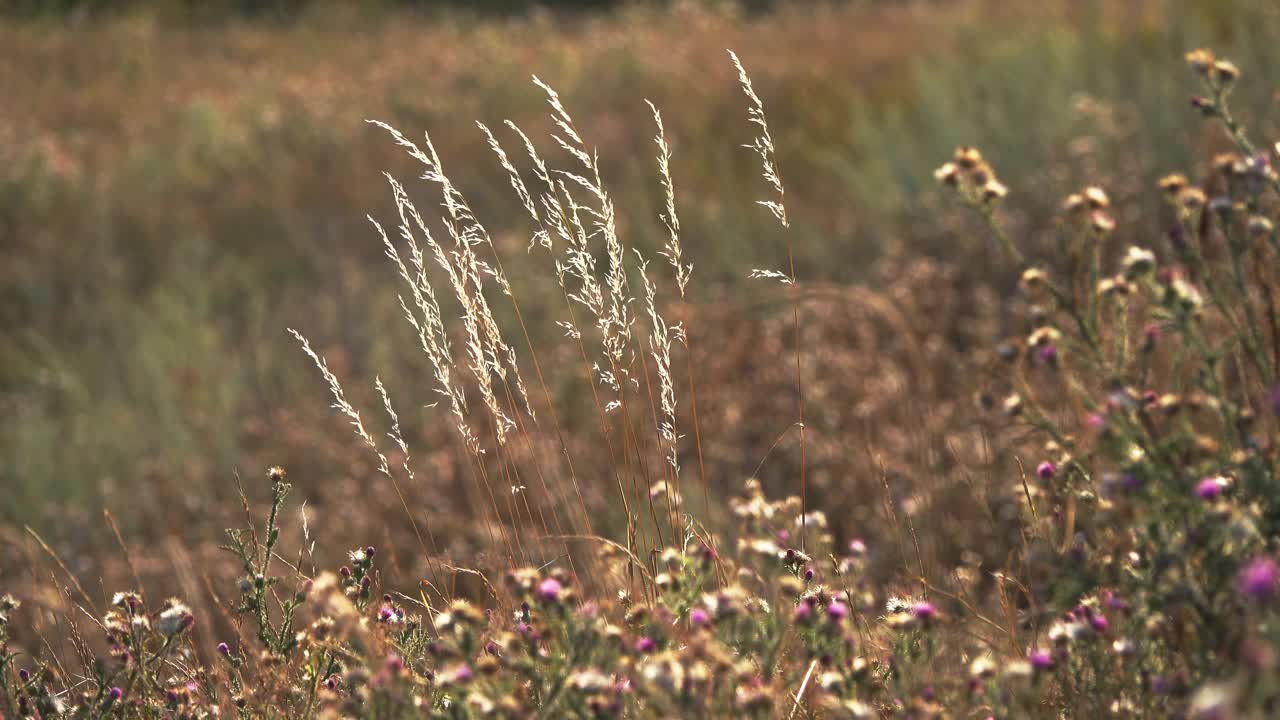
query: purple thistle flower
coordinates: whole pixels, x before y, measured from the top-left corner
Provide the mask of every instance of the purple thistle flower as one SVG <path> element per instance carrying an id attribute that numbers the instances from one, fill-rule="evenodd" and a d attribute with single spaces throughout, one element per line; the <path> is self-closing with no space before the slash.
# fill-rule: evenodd
<path id="1" fill-rule="evenodd" d="M 1196 487 L 1196 493 L 1199 498 L 1207 502 L 1212 502 L 1220 497 L 1223 489 L 1222 485 L 1216 478 L 1206 477 L 1199 481 Z"/>
<path id="2" fill-rule="evenodd" d="M 690 612 L 690 621 L 693 626 L 698 627 L 705 626 L 709 621 L 709 616 L 707 612 L 700 608 L 696 608 Z"/>
<path id="3" fill-rule="evenodd" d="M 1099 633 L 1106 633 L 1109 628 L 1109 622 L 1105 615 L 1099 613 L 1091 615 L 1089 622 L 1092 628 Z"/>
<path id="4" fill-rule="evenodd" d="M 1272 598 L 1280 587 L 1280 566 L 1270 557 L 1263 556 L 1250 561 L 1240 572 L 1237 578 L 1237 590 L 1256 602 L 1263 602 Z"/>
<path id="5" fill-rule="evenodd" d="M 835 623 L 841 623 L 848 615 L 848 607 L 837 600 L 833 600 L 826 608 L 827 615 L 830 620 Z"/>
<path id="6" fill-rule="evenodd" d="M 405 663 L 402 657 L 398 654 L 392 653 L 387 657 L 385 665 L 388 672 L 398 675 L 405 670 Z"/>
<path id="7" fill-rule="evenodd" d="M 812 606 L 807 602 L 801 602 L 795 607 L 794 617 L 797 622 L 803 623 L 808 621 L 812 614 Z"/>
<path id="8" fill-rule="evenodd" d="M 913 605 L 912 610 L 912 615 L 923 624 L 927 625 L 937 618 L 938 612 L 934 605 L 926 601 L 921 601 Z"/>
<path id="9" fill-rule="evenodd" d="M 215 647 L 219 655 L 227 656 L 230 654 L 230 650 L 229 645 L 225 642 L 221 642 Z"/>
<path id="10" fill-rule="evenodd" d="M 1035 671 L 1040 672 L 1048 670 L 1054 665 L 1053 657 L 1049 651 L 1042 649 L 1038 649 L 1031 651 L 1028 655 L 1028 660 Z"/>
<path id="11" fill-rule="evenodd" d="M 1046 345 L 1038 349 L 1038 353 L 1041 360 L 1048 364 L 1052 364 L 1056 361 L 1057 355 L 1056 347 L 1052 345 Z"/>
<path id="12" fill-rule="evenodd" d="M 554 578 L 547 578 L 539 584 L 536 595 L 538 599 L 542 602 L 550 604 L 558 601 L 562 590 L 562 586 L 560 582 Z"/>
<path id="13" fill-rule="evenodd" d="M 123 696 L 123 690 L 118 687 L 112 687 L 108 694 L 109 700 L 112 702 L 119 701 Z"/>
<path id="14" fill-rule="evenodd" d="M 643 636 L 635 642 L 635 649 L 639 652 L 647 654 L 653 652 L 656 647 L 656 642 L 651 638 L 647 636 Z"/>
<path id="15" fill-rule="evenodd" d="M 1057 473 L 1057 468 L 1055 464 L 1049 461 L 1043 461 L 1037 468 L 1037 475 L 1043 480 L 1048 480 L 1053 478 Z"/>

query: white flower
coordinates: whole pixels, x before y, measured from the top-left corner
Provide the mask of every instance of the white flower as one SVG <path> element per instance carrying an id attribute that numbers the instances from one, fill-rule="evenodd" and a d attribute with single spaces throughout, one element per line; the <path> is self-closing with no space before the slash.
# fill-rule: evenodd
<path id="1" fill-rule="evenodd" d="M 166 607 L 158 617 L 155 624 L 157 631 L 166 637 L 174 637 L 188 628 L 194 619 L 188 607 L 183 603 L 175 599 L 171 599 L 166 603 Z"/>

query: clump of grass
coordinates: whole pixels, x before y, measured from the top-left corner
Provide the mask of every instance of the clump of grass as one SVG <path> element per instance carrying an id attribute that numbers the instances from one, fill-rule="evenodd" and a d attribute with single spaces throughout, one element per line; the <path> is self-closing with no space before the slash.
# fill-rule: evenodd
<path id="1" fill-rule="evenodd" d="M 1201 49 L 1186 58 L 1205 94 L 1191 104 L 1234 145 L 1197 184 L 1175 170 L 1150 191 L 1166 198 L 1168 229 L 1152 247 L 1114 246 L 1122 215 L 1104 188 L 1088 185 L 1062 201 L 1055 259 L 1007 230 L 1001 202 L 1019 191 L 997 180 L 998 159 L 964 146 L 934 176 L 996 242 L 1020 279 L 1002 301 L 1008 337 L 974 366 L 985 368 L 973 422 L 981 424 L 985 465 L 966 487 L 991 522 L 1014 527 L 1002 557 L 970 547 L 948 566 L 927 562 L 923 545 L 941 531 L 916 523 L 922 499 L 883 469 L 884 513 L 893 532 L 869 541 L 808 500 L 805 471 L 803 330 L 797 272 L 757 271 L 789 286 L 800 434 L 798 478 L 780 500 L 752 477 L 720 512 L 691 510 L 682 492 L 674 350 L 692 351 L 684 324 L 669 322 L 648 257 L 627 244 L 596 154 L 553 89 L 544 85 L 563 167 L 545 159 L 528 135 L 510 124 L 530 169 L 521 170 L 494 133 L 482 129 L 531 223 L 529 250 L 544 255 L 563 297 L 569 366 L 586 380 L 605 453 L 574 459 L 496 243 L 444 169 L 429 137 L 421 146 L 381 124 L 424 168 L 424 178 L 440 192 L 442 215 L 428 222 L 400 183 L 388 177 L 399 221 L 399 242 L 374 221 L 375 233 L 403 286 L 400 302 L 471 475 L 469 514 L 490 551 L 460 565 L 436 543 L 437 512 L 407 502 L 401 486 L 422 482 L 387 387 L 375 378 L 396 452 L 395 461 L 346 395 L 339 377 L 301 334 L 292 330 L 408 516 L 429 574 L 414 588 L 386 583 L 374 545 L 357 547 L 334 572 L 318 569 L 304 512 L 296 555 L 282 551 L 282 513 L 290 488 L 280 467 L 268 471 L 270 502 L 261 535 L 245 500 L 246 528 L 227 532 L 240 577 L 234 588 L 217 588 L 225 638 L 204 638 L 196 612 L 176 598 L 157 605 L 138 590 L 117 593 L 104 613 L 87 604 L 61 623 L 72 653 L 33 651 L 10 641 L 28 623 L 19 599 L 0 597 L 0 710 L 16 717 L 537 717 L 1266 717 L 1280 708 L 1277 418 L 1280 414 L 1280 306 L 1273 295 L 1280 252 L 1274 219 L 1280 202 L 1280 176 L 1230 109 L 1239 68 Z M 653 106 L 668 241 L 662 250 L 680 301 L 698 289 L 685 262 L 667 141 Z M 790 225 L 773 140 L 749 76 L 733 55 L 757 133 L 752 148 L 776 197 L 762 203 L 785 232 Z M 517 352 L 498 317 L 499 303 L 510 304 L 526 348 Z M 592 517 L 609 504 L 622 510 L 619 537 Z M 699 416 L 693 411 L 701 481 L 706 495 Z M 610 495 L 596 505 L 586 497 L 602 485 Z M 538 382 L 529 393 L 522 372 L 531 366 Z"/>

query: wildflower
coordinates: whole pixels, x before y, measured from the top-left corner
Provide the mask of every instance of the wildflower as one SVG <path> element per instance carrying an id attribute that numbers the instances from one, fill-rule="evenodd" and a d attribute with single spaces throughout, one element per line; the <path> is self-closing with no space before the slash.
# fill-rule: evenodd
<path id="1" fill-rule="evenodd" d="M 268 467 L 267 475 L 273 484 L 283 482 L 287 474 L 284 468 L 278 465 Z"/>
<path id="2" fill-rule="evenodd" d="M 1198 312 L 1203 304 L 1202 296 L 1196 287 L 1180 277 L 1174 277 L 1166 288 L 1164 300 L 1166 304 L 1173 304 L 1185 312 L 1194 314 Z"/>
<path id="3" fill-rule="evenodd" d="M 1202 687 L 1192 696 L 1189 709 L 1189 717 L 1195 720 L 1220 720 L 1230 717 L 1230 708 L 1234 703 L 1234 690 L 1225 684 L 1210 684 Z"/>
<path id="4" fill-rule="evenodd" d="M 1043 480 L 1051 480 L 1057 473 L 1057 468 L 1055 464 L 1049 461 L 1043 461 L 1037 468 L 1037 475 Z"/>
<path id="5" fill-rule="evenodd" d="M 685 668 L 677 659 L 668 653 L 664 653 L 644 663 L 641 676 L 646 685 L 669 692 L 683 689 L 685 676 Z"/>
<path id="6" fill-rule="evenodd" d="M 1109 622 L 1105 615 L 1098 613 L 1093 613 L 1089 619 L 1090 627 L 1096 632 L 1100 634 L 1105 634 L 1109 629 Z"/>
<path id="7" fill-rule="evenodd" d="M 554 578 L 548 578 L 539 583 L 536 595 L 539 601 L 548 604 L 556 603 L 560 597 L 562 589 L 561 583 Z"/>
<path id="8" fill-rule="evenodd" d="M 974 170 L 983 164 L 983 159 L 981 153 L 975 148 L 967 146 L 962 146 L 956 149 L 954 156 L 954 161 L 957 166 L 962 169 L 968 171 Z"/>
<path id="9" fill-rule="evenodd" d="M 926 601 L 921 601 L 914 604 L 911 611 L 914 618 L 922 625 L 927 626 L 937 619 L 938 615 L 938 611 L 934 605 Z"/>
<path id="10" fill-rule="evenodd" d="M 119 687 L 112 687 L 109 691 L 108 695 L 109 701 L 113 703 L 120 700 L 123 696 L 123 690 Z"/>
<path id="11" fill-rule="evenodd" d="M 1270 600 L 1280 588 L 1280 566 L 1272 558 L 1263 556 L 1250 561 L 1240 572 L 1237 578 L 1237 590 L 1250 599 L 1259 602 Z"/>
<path id="12" fill-rule="evenodd" d="M 225 642 L 219 642 L 216 647 L 216 651 L 223 656 L 230 656 L 230 649 L 229 645 Z"/>
<path id="13" fill-rule="evenodd" d="M 691 611 L 689 616 L 690 622 L 694 627 L 701 627 L 707 625 L 710 621 L 710 617 L 708 613 L 701 608 L 696 608 Z"/>
<path id="14" fill-rule="evenodd" d="M 1037 268 L 1028 268 L 1022 274 L 1020 281 L 1020 285 L 1024 291 L 1029 295 L 1035 295 L 1042 289 L 1047 281 L 1047 276 L 1044 270 Z"/>
<path id="15" fill-rule="evenodd" d="M 1197 187 L 1188 187 L 1178 194 L 1178 202 L 1181 208 L 1187 212 L 1194 212 L 1199 210 L 1204 207 L 1207 201 L 1205 193 Z"/>
<path id="16" fill-rule="evenodd" d="M 1053 667 L 1054 661 L 1052 655 L 1048 650 L 1040 649 L 1035 649 L 1028 653 L 1027 660 L 1030 664 L 1031 668 L 1037 672 L 1043 672 L 1048 670 Z"/>
<path id="17" fill-rule="evenodd" d="M 1237 66 L 1228 60 L 1219 60 L 1213 63 L 1211 75 L 1218 86 L 1225 90 L 1229 89 L 1239 77 L 1240 72 Z"/>
<path id="18" fill-rule="evenodd" d="M 840 624 L 848 615 L 848 607 L 838 600 L 834 600 L 828 604 L 826 610 L 827 616 L 833 623 Z"/>
<path id="19" fill-rule="evenodd" d="M 988 179 L 981 189 L 981 199 L 986 204 L 993 204 L 1005 198 L 1008 193 L 1007 187 L 1002 183 L 993 177 Z"/>
<path id="20" fill-rule="evenodd" d="M 1173 200 L 1187 187 L 1188 183 L 1187 178 L 1181 173 L 1172 173 L 1161 178 L 1158 182 L 1158 186 L 1168 199 Z"/>
<path id="21" fill-rule="evenodd" d="M 384 604 L 379 610 L 378 618 L 381 622 L 391 624 L 398 624 L 404 620 L 404 611 L 390 604 Z"/>
<path id="22" fill-rule="evenodd" d="M 1101 297 L 1125 297 L 1132 293 L 1132 286 L 1127 282 L 1123 276 L 1107 277 L 1099 281 L 1097 288 L 1097 294 Z"/>
<path id="23" fill-rule="evenodd" d="M 1116 228 L 1116 222 L 1110 215 L 1103 211 L 1099 210 L 1091 213 L 1089 225 L 1090 229 L 1095 235 L 1102 236 L 1110 234 Z"/>
<path id="24" fill-rule="evenodd" d="M 1190 68 L 1196 73 L 1206 77 L 1216 61 L 1214 55 L 1211 50 L 1203 49 L 1197 49 L 1186 53 L 1185 60 Z"/>
<path id="25" fill-rule="evenodd" d="M 573 672 L 569 677 L 567 682 L 571 688 L 585 693 L 606 692 L 611 688 L 613 683 L 607 675 L 593 668 Z"/>
<path id="26" fill-rule="evenodd" d="M 113 606 L 127 610 L 131 612 L 135 611 L 142 607 L 142 600 L 138 593 L 130 591 L 126 592 L 118 592 L 114 594 L 112 601 Z"/>
<path id="27" fill-rule="evenodd" d="M 1196 493 L 1199 498 L 1208 502 L 1211 502 L 1219 498 L 1227 486 L 1227 480 L 1220 476 L 1203 478 L 1196 486 Z"/>
<path id="28" fill-rule="evenodd" d="M 1250 216 L 1247 222 L 1247 229 L 1250 235 L 1254 237 L 1258 237 L 1268 235 L 1272 233 L 1274 229 L 1274 225 L 1270 219 L 1262 215 L 1255 214 Z"/>
<path id="29" fill-rule="evenodd" d="M 995 675 L 996 667 L 995 661 L 988 655 L 982 655 L 977 658 L 970 664 L 969 669 L 970 676 L 974 678 L 989 678 Z"/>
<path id="30" fill-rule="evenodd" d="M 1154 253 L 1148 249 L 1131 246 L 1122 262 L 1124 279 L 1132 281 L 1149 274 L 1153 271 L 1156 261 Z"/>
<path id="31" fill-rule="evenodd" d="M 960 177 L 959 170 L 955 164 L 951 162 L 947 162 L 934 171 L 934 178 L 941 184 L 948 187 L 957 187 Z"/>
<path id="32" fill-rule="evenodd" d="M 474 677 L 473 671 L 469 665 L 464 662 L 452 666 L 444 670 L 438 677 L 439 681 L 445 685 L 452 685 L 456 686 L 469 684 Z"/>
<path id="33" fill-rule="evenodd" d="M 156 622 L 156 630 L 166 637 L 172 638 L 186 630 L 194 624 L 195 620 L 188 607 L 177 599 L 171 599 L 166 602 L 166 608 L 161 612 Z"/>
<path id="34" fill-rule="evenodd" d="M 812 615 L 813 605 L 806 601 L 802 601 L 796 605 L 794 612 L 794 618 L 797 623 L 803 624 L 808 622 Z"/>
<path id="35" fill-rule="evenodd" d="M 1244 165 L 1242 157 L 1238 154 L 1233 152 L 1226 152 L 1215 155 L 1212 160 L 1211 164 L 1215 171 L 1227 178 L 1241 173 L 1244 169 Z"/>
<path id="36" fill-rule="evenodd" d="M 1082 192 L 1083 197 L 1086 203 L 1091 210 L 1103 210 L 1109 208 L 1111 204 L 1109 197 L 1102 188 L 1095 186 L 1090 186 Z"/>
<path id="37" fill-rule="evenodd" d="M 636 642 L 634 647 L 636 651 L 645 654 L 652 653 L 656 648 L 656 643 L 653 638 L 646 636 L 641 636 Z"/>
<path id="38" fill-rule="evenodd" d="M 1193 96 L 1190 101 L 1193 108 L 1200 111 L 1203 116 L 1208 117 L 1213 117 L 1217 111 L 1216 105 L 1213 101 L 1203 97 Z"/>
<path id="39" fill-rule="evenodd" d="M 435 624 L 440 631 L 453 627 L 464 628 L 468 626 L 477 626 L 485 620 L 483 613 L 465 600 L 457 600 L 450 604 L 446 611 L 436 617 Z"/>
<path id="40" fill-rule="evenodd" d="M 1027 344 L 1033 347 L 1041 347 L 1055 343 L 1061 338 L 1061 332 L 1052 326 L 1045 326 L 1035 329 L 1028 337 Z"/>
<path id="41" fill-rule="evenodd" d="M 1074 193 L 1066 197 L 1062 204 L 1062 210 L 1068 214 L 1074 215 L 1084 210 L 1087 204 L 1086 198 L 1082 194 Z"/>

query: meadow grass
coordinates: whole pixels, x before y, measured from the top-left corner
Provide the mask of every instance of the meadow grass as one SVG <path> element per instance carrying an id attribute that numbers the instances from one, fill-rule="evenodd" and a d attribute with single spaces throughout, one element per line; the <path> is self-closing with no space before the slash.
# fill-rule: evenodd
<path id="1" fill-rule="evenodd" d="M 717 315 L 720 303 L 755 309 L 762 296 L 744 282 L 743 268 L 778 268 L 776 230 L 741 209 L 754 194 L 752 159 L 721 140 L 720 130 L 740 115 L 734 72 L 718 61 L 722 47 L 750 48 L 788 170 L 796 273 L 816 282 L 881 284 L 868 268 L 903 245 L 934 258 L 981 252 L 917 169 L 960 142 L 980 144 L 1026 192 L 1010 204 L 1010 221 L 1047 253 L 1057 198 L 1087 180 L 1105 184 L 1148 218 L 1160 209 L 1140 192 L 1164 171 L 1156 157 L 1181 166 L 1192 159 L 1194 119 L 1174 110 L 1186 99 L 1162 67 L 1188 47 L 1210 42 L 1258 68 L 1274 65 L 1274 12 L 1262 7 L 1170 0 L 1129 10 L 1069 3 L 1024 13 L 1006 3 L 797 7 L 745 18 L 728 8 L 641 9 L 584 18 L 548 15 L 498 22 L 393 15 L 316 16 L 279 28 L 234 23 L 203 29 L 139 15 L 80 26 L 5 21 L 4 75 L 25 109 L 4 118 L 2 217 L 9 244 L 2 276 L 0 384 L 4 391 L 2 480 L 12 493 L 1 514 L 56 534 L 78 507 L 112 506 L 127 527 L 160 535 L 204 520 L 209 506 L 226 506 L 228 470 L 286 461 L 296 470 L 359 475 L 333 447 L 342 428 L 295 400 L 307 392 L 278 329 L 308 319 L 315 343 L 357 369 L 377 367 L 391 387 L 411 382 L 426 368 L 399 350 L 414 340 L 385 284 L 379 246 L 364 241 L 363 214 L 392 208 L 373 177 L 406 166 L 362 119 L 381 116 L 403 127 L 429 127 L 446 162 L 470 164 L 456 179 L 507 251 L 524 244 L 524 211 L 505 194 L 505 172 L 495 163 L 473 161 L 489 153 L 483 134 L 457 117 L 475 117 L 496 128 L 508 117 L 536 134 L 550 127 L 525 76 L 531 66 L 556 85 L 599 147 L 644 147 L 651 137 L 641 98 L 662 105 L 682 199 L 681 228 L 704 287 L 687 309 Z M 669 234 L 658 218 L 665 201 L 648 163 L 607 151 L 600 159 L 630 244 L 652 253 Z M 548 344 L 562 301 L 541 285 L 538 258 L 508 252 L 508 270 L 534 343 Z M 772 427 L 750 430 L 751 450 L 734 464 L 745 473 L 777 435 Z M 1249 118 L 1267 121 L 1265 88 L 1244 88 L 1236 103 Z M 428 414 L 405 408 L 408 434 L 433 426 Z M 556 397 L 586 389 L 555 379 L 547 388 Z M 850 44 L 847 28 L 872 26 L 878 33 Z M 574 428 L 596 422 L 576 409 L 564 421 Z M 496 306 L 498 323 L 515 326 L 514 312 Z M 966 273 L 963 282 L 981 288 L 983 273 Z M 378 402 L 372 387 L 361 387 L 360 400 Z M 431 450 L 448 447 L 439 432 Z"/>
<path id="2" fill-rule="evenodd" d="M 242 514 L 219 548 L 192 538 L 155 537 L 132 547 L 109 514 L 106 524 L 118 552 L 66 557 L 31 527 L 11 544 L 34 576 L 0 610 L 0 708 L 13 717 L 762 717 L 1270 717 L 1278 705 L 1277 421 L 1280 416 L 1280 302 L 1276 302 L 1280 144 L 1265 121 L 1242 123 L 1252 68 L 1194 49 L 1179 81 L 1193 100 L 1169 107 L 1202 125 L 1191 150 L 1125 199 L 1152 196 L 1160 209 L 1130 211 L 1105 182 L 1088 180 L 1063 192 L 1049 227 L 1035 233 L 1021 185 L 993 152 L 962 144 L 916 170 L 936 200 L 936 220 L 986 266 L 929 259 L 889 245 L 869 270 L 874 288 L 810 281 L 796 259 L 804 237 L 776 114 L 738 54 L 723 59 L 746 99 L 736 123 L 719 131 L 752 162 L 750 197 L 773 240 L 769 262 L 746 266 L 761 307 L 697 308 L 690 299 L 709 288 L 693 255 L 676 147 L 657 101 L 645 110 L 659 240 L 632 243 L 590 126 L 575 120 L 572 104 L 536 77 L 550 120 L 538 134 L 513 123 L 480 127 L 489 154 L 526 221 L 515 249 L 500 241 L 432 140 L 374 120 L 384 142 L 410 157 L 415 184 L 384 175 L 390 205 L 369 214 L 367 234 L 382 254 L 397 322 L 368 332 L 404 342 L 393 354 L 418 356 L 416 382 L 383 379 L 375 351 L 359 363 L 307 340 L 318 312 L 290 330 L 350 439 L 311 462 L 362 462 L 353 484 L 276 466 L 234 487 Z M 511 261 L 552 287 L 551 319 L 527 310 Z M 157 556 L 181 599 L 156 598 L 142 579 Z M 133 590 L 83 586 L 80 562 Z M 407 407 L 434 418 L 433 430 L 401 423 Z M 324 550 L 363 532 L 342 560 Z M 535 328 L 550 321 L 563 337 L 551 344 Z"/>

